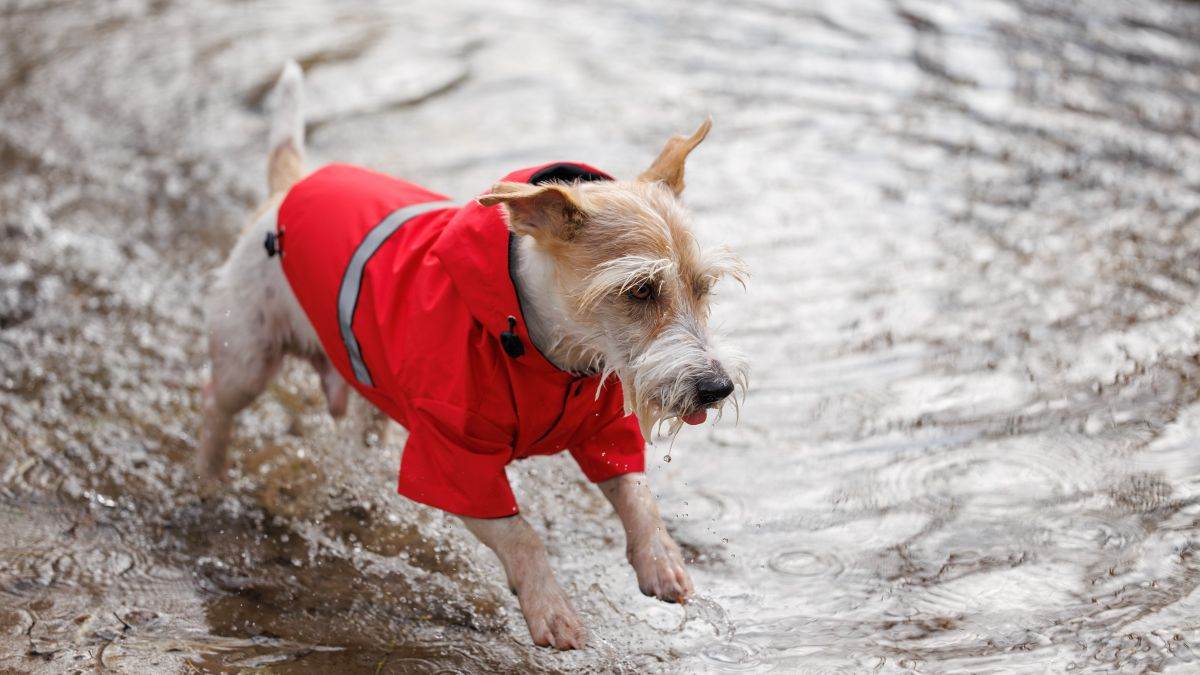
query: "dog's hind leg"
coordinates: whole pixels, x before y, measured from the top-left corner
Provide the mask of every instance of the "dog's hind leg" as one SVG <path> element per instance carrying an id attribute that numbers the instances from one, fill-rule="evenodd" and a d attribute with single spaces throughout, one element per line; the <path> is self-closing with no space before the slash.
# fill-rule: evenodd
<path id="1" fill-rule="evenodd" d="M 236 242 L 226 262 L 217 272 L 206 302 L 211 379 L 204 391 L 204 422 L 196 460 L 201 476 L 210 481 L 224 477 L 226 451 L 235 415 L 250 404 L 264 391 L 279 368 L 286 351 L 299 349 L 312 354 L 315 338 L 294 298 L 276 258 L 268 257 L 262 245 L 266 233 L 275 230 L 277 198 L 266 206 Z"/>
<path id="2" fill-rule="evenodd" d="M 204 390 L 204 423 L 202 439 L 196 457 L 198 472 L 207 481 L 218 481 L 224 478 L 227 451 L 235 415 L 249 405 L 262 393 L 281 364 L 282 354 L 277 350 L 260 350 L 252 353 L 232 354 L 232 346 L 214 334 L 211 348 L 213 363 L 212 378 Z"/>
<path id="3" fill-rule="evenodd" d="M 206 479 L 222 478 L 225 467 L 225 457 L 235 415 L 254 401 L 266 388 L 287 354 L 300 356 L 310 361 L 320 375 L 331 414 L 337 416 L 346 409 L 347 385 L 322 352 L 318 339 L 291 290 L 277 258 L 268 256 L 261 245 L 266 233 L 275 230 L 277 204 L 282 195 L 270 202 L 235 244 L 227 261 L 218 271 L 207 300 L 211 380 L 205 389 L 203 433 L 197 456 L 198 469 Z"/>
<path id="4" fill-rule="evenodd" d="M 323 352 L 315 352 L 308 357 L 309 361 L 319 375 L 321 384 L 326 400 L 329 413 L 335 420 L 343 417 L 346 413 L 348 402 L 348 385 L 328 359 Z"/>

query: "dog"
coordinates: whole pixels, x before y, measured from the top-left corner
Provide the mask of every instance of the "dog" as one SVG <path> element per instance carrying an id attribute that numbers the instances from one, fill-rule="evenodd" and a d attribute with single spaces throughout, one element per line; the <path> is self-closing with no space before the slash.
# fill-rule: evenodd
<path id="1" fill-rule="evenodd" d="M 643 472 L 644 442 L 665 423 L 672 437 L 684 423 L 698 424 L 746 391 L 745 359 L 717 347 L 707 327 L 712 286 L 724 276 L 744 283 L 748 269 L 728 248 L 700 248 L 681 200 L 685 160 L 710 130 L 711 118 L 689 137 L 673 136 L 647 170 L 631 181 L 617 180 L 586 164 L 558 163 L 514 172 L 479 197 L 460 206 L 420 186 L 356 167 L 331 165 L 304 176 L 303 74 L 289 61 L 275 86 L 267 180 L 269 193 L 216 275 L 206 303 L 212 376 L 205 388 L 203 428 L 197 454 L 198 470 L 207 481 L 222 481 L 234 416 L 261 395 L 287 354 L 308 360 L 318 373 L 331 416 L 344 415 L 351 388 L 409 430 L 398 475 L 401 494 L 455 514 L 500 559 L 536 645 L 567 649 L 584 647 L 587 633 L 551 570 L 544 547 L 520 514 L 503 471 L 510 460 L 568 450 L 611 503 L 626 532 L 626 552 L 643 594 L 682 604 L 694 590 L 679 548 L 667 532 Z"/>

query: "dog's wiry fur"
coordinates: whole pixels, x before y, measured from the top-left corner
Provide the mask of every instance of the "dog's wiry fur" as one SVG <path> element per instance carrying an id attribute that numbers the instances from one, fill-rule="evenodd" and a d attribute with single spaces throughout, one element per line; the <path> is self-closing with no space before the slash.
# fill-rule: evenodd
<path id="1" fill-rule="evenodd" d="M 510 263 L 531 339 L 546 357 L 565 370 L 619 375 L 626 397 L 626 408 L 636 413 L 647 438 L 658 423 L 669 419 L 673 435 L 685 418 L 702 419 L 705 408 L 720 408 L 735 387 L 746 390 L 746 365 L 739 356 L 719 350 L 707 328 L 711 289 L 723 275 L 743 282 L 747 269 L 727 248 L 703 249 L 693 235 L 679 196 L 684 186 L 684 161 L 710 130 L 708 120 L 693 135 L 672 137 L 653 164 L 635 180 L 535 185 L 501 182 L 479 200 L 482 205 L 503 204 L 508 225 L 519 237 Z M 275 228 L 278 207 L 288 189 L 303 177 L 304 132 L 302 72 L 289 62 L 275 87 L 267 180 L 269 194 L 219 270 L 207 300 L 212 378 L 204 393 L 204 426 L 197 454 L 198 470 L 211 483 L 223 478 L 234 416 L 263 392 L 286 354 L 308 359 L 319 373 L 331 415 L 341 416 L 347 407 L 348 385 L 332 367 L 275 258 L 264 255 L 263 236 Z M 516 593 L 534 643 L 566 649 L 583 646 L 587 635 L 566 594 L 555 580 L 538 536 L 520 515 L 495 519 L 461 518 L 470 531 L 497 554 Z M 642 591 L 666 601 L 684 602 L 693 589 L 678 547 L 666 531 L 643 474 L 625 474 L 598 484 L 625 527 L 628 557 Z"/>

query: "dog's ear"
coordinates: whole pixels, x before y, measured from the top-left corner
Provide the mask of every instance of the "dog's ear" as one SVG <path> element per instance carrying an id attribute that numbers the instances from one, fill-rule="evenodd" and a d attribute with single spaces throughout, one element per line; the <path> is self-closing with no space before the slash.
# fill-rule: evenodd
<path id="1" fill-rule="evenodd" d="M 510 228 L 519 235 L 529 235 L 541 240 L 555 238 L 565 241 L 570 241 L 586 219 L 585 209 L 574 189 L 568 186 L 554 183 L 539 185 L 509 182 L 500 182 L 493 186 L 490 193 L 480 196 L 477 201 L 484 206 L 503 204 Z"/>
<path id="2" fill-rule="evenodd" d="M 709 116 L 690 137 L 676 135 L 669 139 L 661 152 L 648 169 L 638 176 L 638 180 L 646 182 L 663 182 L 678 196 L 684 189 L 684 167 L 687 156 L 704 140 L 712 125 L 712 120 Z"/>

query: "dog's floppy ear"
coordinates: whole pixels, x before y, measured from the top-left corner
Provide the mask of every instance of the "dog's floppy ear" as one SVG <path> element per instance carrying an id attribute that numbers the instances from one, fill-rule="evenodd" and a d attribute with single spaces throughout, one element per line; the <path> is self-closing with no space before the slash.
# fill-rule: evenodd
<path id="1" fill-rule="evenodd" d="M 638 176 L 638 180 L 646 182 L 662 181 L 678 196 L 684 189 L 684 167 L 687 156 L 704 140 L 712 125 L 712 120 L 709 116 L 689 138 L 678 134 L 670 138 L 661 152 L 648 169 Z"/>
<path id="2" fill-rule="evenodd" d="M 510 182 L 500 182 L 493 186 L 490 193 L 480 196 L 477 201 L 484 206 L 503 204 L 510 228 L 519 235 L 530 235 L 541 240 L 551 237 L 566 241 L 570 241 L 585 219 L 585 210 L 573 188 L 565 185 L 552 183 L 540 185 Z"/>

